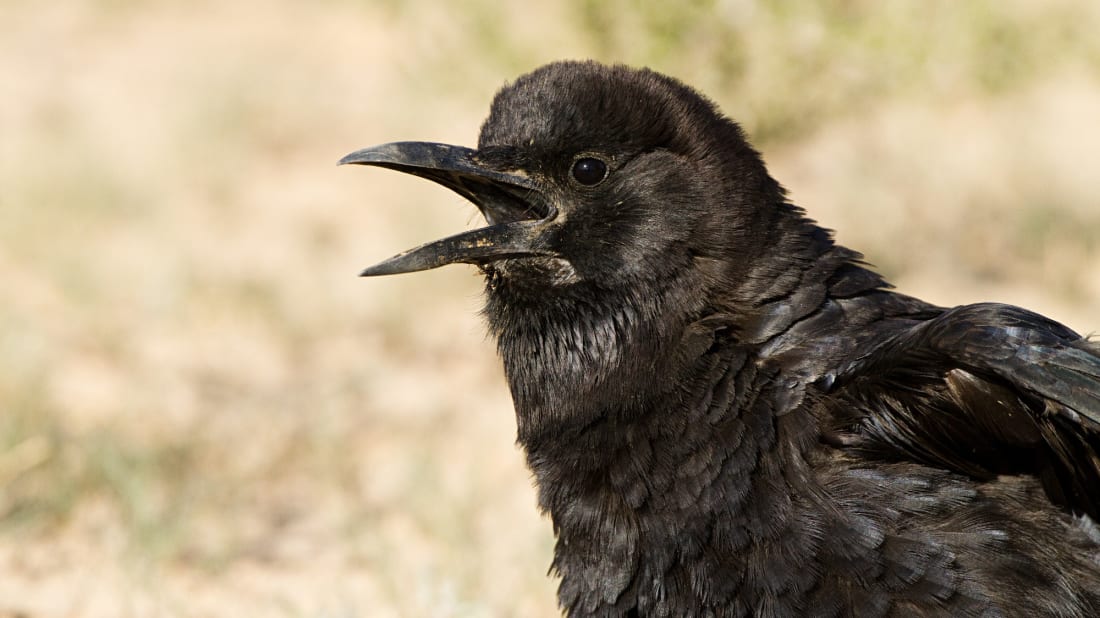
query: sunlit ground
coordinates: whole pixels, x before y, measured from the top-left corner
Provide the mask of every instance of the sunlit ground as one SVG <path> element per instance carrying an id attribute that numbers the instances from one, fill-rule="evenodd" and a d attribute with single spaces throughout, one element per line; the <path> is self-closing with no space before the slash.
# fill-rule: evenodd
<path id="1" fill-rule="evenodd" d="M 700 87 L 747 128 L 793 199 L 889 275 L 902 291 L 946 305 L 993 299 L 1030 306 L 1085 332 L 1100 328 L 1100 209 L 1096 189 L 1100 144 L 1100 14 L 1092 2 L 895 3 L 847 2 L 825 10 L 817 3 L 690 2 L 667 14 L 628 2 L 566 2 L 541 10 L 487 2 L 170 2 L 13 0 L 0 5 L 0 590 L 0 616 L 554 616 L 554 582 L 545 576 L 553 543 L 514 441 L 515 421 L 493 348 L 479 320 L 479 280 L 459 266 L 391 280 L 358 280 L 358 269 L 407 247 L 476 224 L 475 209 L 430 183 L 383 171 L 334 167 L 338 157 L 362 146 L 403 138 L 473 144 L 491 96 L 504 82 L 550 59 L 589 56 L 654 66 Z"/>

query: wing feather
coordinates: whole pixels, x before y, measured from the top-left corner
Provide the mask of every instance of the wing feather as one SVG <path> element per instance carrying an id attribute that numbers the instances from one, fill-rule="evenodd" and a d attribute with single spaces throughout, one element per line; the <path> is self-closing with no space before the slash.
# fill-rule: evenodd
<path id="1" fill-rule="evenodd" d="M 957 307 L 890 338 L 827 377 L 836 438 L 829 441 L 874 457 L 914 460 L 985 479 L 1004 474 L 1031 474 L 1040 479 L 1051 500 L 1071 510 L 1100 520 L 1100 348 L 1059 323 L 1015 306 L 988 303 Z"/>

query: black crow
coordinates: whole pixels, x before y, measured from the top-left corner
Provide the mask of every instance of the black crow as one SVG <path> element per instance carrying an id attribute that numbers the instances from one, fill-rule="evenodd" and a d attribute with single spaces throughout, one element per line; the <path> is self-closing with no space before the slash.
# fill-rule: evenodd
<path id="1" fill-rule="evenodd" d="M 495 337 L 516 407 L 519 438 L 557 538 L 552 570 L 560 576 L 559 603 L 570 616 L 1100 616 L 1100 348 L 1053 320 L 1014 306 L 986 303 L 944 309 L 895 292 L 860 259 L 791 204 L 739 127 L 693 89 L 655 72 L 587 62 L 560 62 L 524 75 L 497 93 L 475 149 L 431 143 L 395 142 L 351 153 L 341 163 L 382 166 L 430 179 L 473 201 L 490 225 L 415 248 L 363 271 L 366 276 L 416 271 L 458 262 L 477 265 L 486 277 L 488 327 Z"/>

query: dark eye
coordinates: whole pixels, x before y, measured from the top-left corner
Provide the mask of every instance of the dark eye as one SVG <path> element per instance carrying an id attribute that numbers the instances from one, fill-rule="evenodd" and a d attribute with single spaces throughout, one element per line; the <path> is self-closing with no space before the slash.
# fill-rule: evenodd
<path id="1" fill-rule="evenodd" d="M 578 182 L 583 185 L 591 186 L 600 183 L 607 175 L 607 166 L 605 162 L 599 159 L 591 157 L 583 157 L 576 160 L 573 165 L 572 172 L 573 178 Z"/>

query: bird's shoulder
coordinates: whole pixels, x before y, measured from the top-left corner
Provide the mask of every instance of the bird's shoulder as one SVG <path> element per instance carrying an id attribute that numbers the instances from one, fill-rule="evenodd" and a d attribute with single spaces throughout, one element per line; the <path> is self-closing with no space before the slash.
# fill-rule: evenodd
<path id="1" fill-rule="evenodd" d="M 1051 501 L 1071 511 L 1100 517 L 1100 347 L 1051 319 L 1012 305 L 984 303 L 957 307 L 870 341 L 861 350 L 820 377 L 824 415 L 823 438 L 833 446 L 869 459 L 916 462 L 987 480 L 1003 475 L 1027 475 L 1039 478 Z"/>

